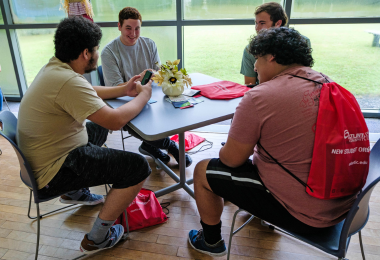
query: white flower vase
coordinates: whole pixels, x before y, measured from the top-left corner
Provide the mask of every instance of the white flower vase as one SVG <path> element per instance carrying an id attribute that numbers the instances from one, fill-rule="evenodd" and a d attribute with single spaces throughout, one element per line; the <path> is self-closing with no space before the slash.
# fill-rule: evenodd
<path id="1" fill-rule="evenodd" d="M 182 94 L 184 90 L 184 85 L 178 85 L 174 87 L 170 86 L 170 83 L 167 85 L 165 87 L 163 83 L 162 89 L 163 93 L 167 95 L 168 96 L 178 96 Z"/>

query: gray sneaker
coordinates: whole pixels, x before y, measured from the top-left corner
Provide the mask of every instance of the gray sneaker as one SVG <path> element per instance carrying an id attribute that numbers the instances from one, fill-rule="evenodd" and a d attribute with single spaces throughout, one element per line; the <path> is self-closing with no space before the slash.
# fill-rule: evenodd
<path id="1" fill-rule="evenodd" d="M 124 229 L 122 225 L 118 224 L 116 225 L 115 225 L 110 228 L 108 237 L 102 242 L 98 244 L 97 244 L 93 241 L 88 239 L 87 233 L 84 237 L 84 238 L 81 243 L 80 250 L 82 252 L 85 254 L 90 254 L 103 250 L 111 248 L 117 244 L 123 236 L 124 232 Z"/>
<path id="2" fill-rule="evenodd" d="M 61 196 L 59 200 L 61 203 L 68 204 L 73 204 L 92 205 L 96 205 L 104 202 L 104 197 L 103 195 L 91 194 L 90 190 L 88 188 L 84 188 L 74 192 L 70 192 L 65 194 Z"/>

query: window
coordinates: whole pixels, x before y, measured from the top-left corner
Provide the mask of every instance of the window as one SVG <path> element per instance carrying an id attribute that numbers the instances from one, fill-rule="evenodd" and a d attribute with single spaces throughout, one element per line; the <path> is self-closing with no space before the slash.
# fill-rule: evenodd
<path id="1" fill-rule="evenodd" d="M 16 31 L 20 48 L 21 55 L 24 67 L 26 80 L 29 87 L 41 68 L 48 62 L 50 58 L 54 56 L 54 47 L 53 40 L 55 29 L 18 29 Z"/>
<path id="2" fill-rule="evenodd" d="M 272 2 L 272 1 L 280 3 L 283 1 L 279 0 L 215 0 L 183 0 L 184 16 L 184 20 L 198 20 L 202 19 L 206 20 L 219 19 L 250 19 L 254 18 L 255 8 L 260 5 L 266 2 Z"/>
<path id="3" fill-rule="evenodd" d="M 91 2 L 93 7 L 94 13 L 94 22 L 117 21 L 118 19 L 118 15 L 121 9 L 128 6 L 134 7 L 138 9 L 141 14 L 143 21 L 154 20 L 176 20 L 176 0 L 131 0 L 127 1 L 123 0 L 115 0 L 111 1 L 107 0 L 96 0 Z"/>
<path id="4" fill-rule="evenodd" d="M 60 10 L 60 1 L 44 0 L 11 0 L 10 5 L 14 24 L 37 23 L 57 23 L 66 16 L 63 10 Z"/>
<path id="5" fill-rule="evenodd" d="M 4 95 L 12 95 L 19 96 L 19 91 L 17 82 L 14 69 L 12 60 L 9 48 L 6 32 L 5 30 L 0 30 L 0 42 L 1 56 L 0 63 L 1 67 L 0 78 L 0 88 L 1 88 Z"/>
<path id="6" fill-rule="evenodd" d="M 17 29 L 17 34 L 21 51 L 22 58 L 28 86 L 30 85 L 41 68 L 48 62 L 50 58 L 54 56 L 54 45 L 53 41 L 55 29 Z M 141 30 L 141 35 L 153 39 L 157 45 L 161 61 L 164 62 L 167 60 L 175 60 L 177 55 L 176 40 L 176 27 L 160 27 L 160 30 L 157 30 L 157 27 L 143 27 Z M 100 45 L 100 53 L 106 44 L 120 35 L 120 33 L 116 27 L 114 28 L 102 28 L 103 36 Z M 99 64 L 101 64 L 101 59 L 99 58 Z"/>
<path id="7" fill-rule="evenodd" d="M 244 76 L 240 74 L 241 62 L 244 49 L 249 42 L 250 35 L 255 34 L 254 24 L 250 26 L 188 26 L 184 28 L 184 44 L 185 66 L 186 70 L 190 73 L 198 72 L 205 74 L 224 80 L 228 80 L 244 84 Z"/>
<path id="8" fill-rule="evenodd" d="M 316 0 L 293 0 L 292 12 L 291 13 L 291 18 L 332 18 L 355 17 L 380 17 L 380 1 L 376 0 L 322 0 L 324 1 Z"/>
<path id="9" fill-rule="evenodd" d="M 372 47 L 373 35 L 365 31 L 370 29 L 375 30 L 380 30 L 380 25 L 376 24 L 330 24 L 328 25 L 289 25 L 296 29 L 302 34 L 306 36 L 310 39 L 313 50 L 313 57 L 315 61 L 314 69 L 327 75 L 332 79 L 355 95 L 361 108 L 380 108 L 380 69 L 379 65 L 380 55 L 380 47 Z"/>
<path id="10" fill-rule="evenodd" d="M 0 24 L 4 24 L 3 16 L 2 15 L 2 10 L 0 6 Z"/>

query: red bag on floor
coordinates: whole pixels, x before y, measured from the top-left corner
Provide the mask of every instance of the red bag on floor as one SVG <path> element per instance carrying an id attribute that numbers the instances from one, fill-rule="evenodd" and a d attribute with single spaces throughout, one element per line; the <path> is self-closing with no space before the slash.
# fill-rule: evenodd
<path id="1" fill-rule="evenodd" d="M 213 83 L 204 85 L 194 86 L 190 88 L 197 90 L 199 90 L 202 92 L 200 94 L 210 99 L 217 99 L 224 100 L 233 99 L 238 97 L 242 97 L 250 88 L 244 85 L 228 81 L 221 81 Z"/>
<path id="2" fill-rule="evenodd" d="M 348 91 L 333 81 L 332 83 L 324 83 L 321 90 L 315 137 L 311 167 L 307 183 L 310 188 L 306 188 L 307 193 L 314 197 L 322 199 L 334 199 L 354 194 L 362 189 L 365 183 L 368 174 L 370 146 L 369 139 L 369 132 L 361 110 L 354 96 Z"/>
<path id="3" fill-rule="evenodd" d="M 195 134 L 189 132 L 185 132 L 185 136 L 184 134 L 185 140 L 185 151 L 186 151 L 190 150 L 198 145 L 204 141 L 206 139 Z M 178 143 L 179 143 L 179 138 L 178 134 L 175 135 L 170 138 L 170 139 Z"/>
<path id="4" fill-rule="evenodd" d="M 126 208 L 129 228 L 130 232 L 131 231 L 155 225 L 166 222 L 168 218 L 164 212 L 153 191 L 142 188 L 136 197 L 130 205 Z M 125 218 L 125 210 L 113 224 L 122 224 L 126 233 L 127 229 Z"/>

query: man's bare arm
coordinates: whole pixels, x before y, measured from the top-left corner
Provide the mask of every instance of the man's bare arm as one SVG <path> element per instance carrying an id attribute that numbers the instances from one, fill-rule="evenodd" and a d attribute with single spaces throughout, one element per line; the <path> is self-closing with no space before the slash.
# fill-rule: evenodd
<path id="1" fill-rule="evenodd" d="M 138 75 L 135 75 L 137 76 L 132 77 L 128 82 L 119 84 L 119 85 L 113 87 L 95 86 L 93 87 L 97 93 L 100 98 L 105 99 L 111 99 L 124 96 L 129 96 L 133 97 L 137 96 L 138 92 L 136 90 L 136 81 L 142 76 Z"/>
<path id="2" fill-rule="evenodd" d="M 252 84 L 256 84 L 257 78 L 255 77 L 250 77 L 244 76 L 244 79 L 245 83 L 243 83 L 247 85 Z"/>
<path id="3" fill-rule="evenodd" d="M 137 96 L 131 101 L 123 105 L 116 109 L 113 109 L 107 106 L 105 106 L 94 113 L 87 118 L 93 122 L 111 130 L 118 130 L 139 114 L 146 104 L 150 98 L 152 93 L 152 86 L 151 88 L 152 81 L 151 81 L 145 85 L 143 85 L 139 82 L 129 85 L 124 88 L 124 93 L 132 91 L 136 93 Z M 113 89 L 112 87 L 107 89 Z"/>
<path id="4" fill-rule="evenodd" d="M 234 168 L 240 166 L 252 155 L 253 151 L 255 145 L 250 144 L 242 143 L 230 137 L 228 137 L 226 143 L 221 149 L 219 153 L 219 157 L 222 162 L 226 165 Z"/>

